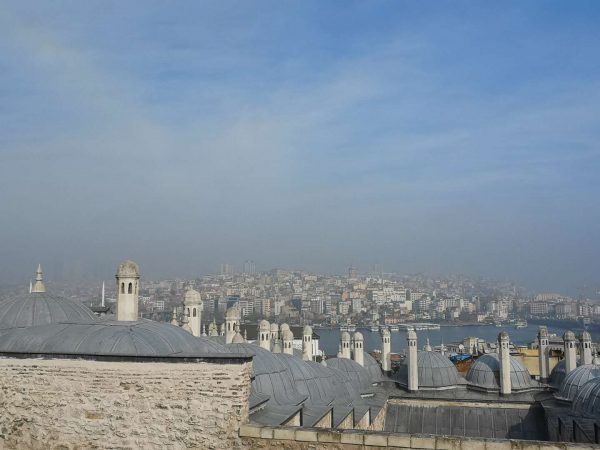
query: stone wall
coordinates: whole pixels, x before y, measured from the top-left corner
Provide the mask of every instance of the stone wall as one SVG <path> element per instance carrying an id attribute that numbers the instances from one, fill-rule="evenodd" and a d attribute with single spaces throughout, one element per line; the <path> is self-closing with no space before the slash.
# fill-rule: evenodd
<path id="1" fill-rule="evenodd" d="M 157 449 L 206 448 L 240 448 L 242 444 L 238 433 L 241 424 L 247 422 L 251 364 L 246 360 L 231 362 L 172 363 L 168 362 L 108 362 L 77 360 L 0 359 L 0 448 L 20 449 L 131 448 Z"/>
<path id="2" fill-rule="evenodd" d="M 579 450 L 600 449 L 599 445 L 516 440 L 501 440 L 406 434 L 370 431 L 348 430 L 327 430 L 312 428 L 278 427 L 268 427 L 249 424 L 241 426 L 240 434 L 243 438 L 243 444 L 248 449 L 275 450 L 377 450 L 386 448 L 393 449 L 470 450 Z"/>

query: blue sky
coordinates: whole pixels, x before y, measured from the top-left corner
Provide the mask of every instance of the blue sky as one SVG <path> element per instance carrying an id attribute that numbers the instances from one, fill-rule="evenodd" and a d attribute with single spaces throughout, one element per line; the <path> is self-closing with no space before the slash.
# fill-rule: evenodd
<path id="1" fill-rule="evenodd" d="M 340 273 L 351 263 L 366 271 L 376 264 L 389 271 L 476 274 L 513 279 L 533 289 L 574 292 L 577 286 L 598 284 L 600 131 L 600 5 L 596 2 L 402 2 L 29 2 L 7 1 L 0 10 L 0 196 L 3 212 L 0 227 L 0 280 L 28 279 L 38 260 L 57 278 L 108 276 L 121 258 L 138 259 L 148 276 L 189 276 L 214 270 L 221 263 L 254 259 L 260 268 L 285 267 Z"/>

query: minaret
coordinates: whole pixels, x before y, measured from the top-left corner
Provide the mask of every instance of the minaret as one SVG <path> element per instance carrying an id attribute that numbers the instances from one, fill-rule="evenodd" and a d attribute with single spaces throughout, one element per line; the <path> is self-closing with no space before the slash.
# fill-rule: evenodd
<path id="1" fill-rule="evenodd" d="M 270 351 L 271 349 L 270 330 L 270 326 L 269 322 L 263 319 L 259 323 L 258 331 L 259 345 L 260 347 Z"/>
<path id="2" fill-rule="evenodd" d="M 581 356 L 583 364 L 587 365 L 593 363 L 592 352 L 592 342 L 590 333 L 587 331 L 583 331 L 581 338 Z"/>
<path id="3" fill-rule="evenodd" d="M 237 309 L 236 307 L 231 307 L 227 309 L 225 317 L 225 340 L 226 344 L 231 344 L 236 333 L 236 329 L 239 325 L 239 319 Z"/>
<path id="4" fill-rule="evenodd" d="M 270 339 L 273 344 L 279 339 L 279 325 L 276 323 L 271 323 L 270 326 Z"/>
<path id="5" fill-rule="evenodd" d="M 418 365 L 417 342 L 417 336 L 415 331 L 412 328 L 407 331 L 408 357 L 408 374 L 407 387 L 409 391 L 418 391 L 419 386 L 418 373 Z"/>
<path id="6" fill-rule="evenodd" d="M 359 332 L 355 332 L 353 336 L 354 352 L 354 361 L 364 367 L 364 340 L 363 335 Z"/>
<path id="7" fill-rule="evenodd" d="M 101 306 L 104 307 L 105 307 L 105 283 L 104 280 L 102 284 L 101 301 Z"/>
<path id="8" fill-rule="evenodd" d="M 563 336 L 564 344 L 565 370 L 565 376 L 577 367 L 576 350 L 576 341 L 575 336 L 573 332 L 569 330 L 565 332 Z"/>
<path id="9" fill-rule="evenodd" d="M 29 291 L 30 295 L 32 293 L 33 285 L 31 279 L 30 282 L 29 287 Z"/>
<path id="10" fill-rule="evenodd" d="M 221 336 L 225 336 L 226 334 L 225 328 L 225 324 L 223 323 L 222 322 L 219 326 L 219 335 Z M 237 325 L 237 322 L 236 323 Z"/>
<path id="11" fill-rule="evenodd" d="M 543 381 L 547 381 L 549 377 L 549 358 L 548 351 L 549 340 L 547 328 L 546 326 L 540 326 L 538 333 L 539 361 L 539 365 L 540 379 Z"/>
<path id="12" fill-rule="evenodd" d="M 391 369 L 391 362 L 390 358 L 391 350 L 391 338 L 389 329 L 387 327 L 383 329 L 382 336 L 382 352 L 381 356 L 382 370 L 385 372 L 389 372 Z"/>
<path id="13" fill-rule="evenodd" d="M 170 323 L 175 326 L 179 326 L 179 323 L 177 317 L 177 308 L 174 308 L 173 310 L 171 322 Z"/>
<path id="14" fill-rule="evenodd" d="M 192 330 L 189 324 L 189 311 L 184 311 L 183 317 L 182 320 L 181 328 L 186 331 L 192 334 Z"/>
<path id="15" fill-rule="evenodd" d="M 184 297 L 184 301 L 183 303 L 185 312 L 189 318 L 189 327 L 191 328 L 193 336 L 200 336 L 201 330 L 201 320 L 202 302 L 201 297 L 199 292 L 189 287 L 186 291 Z"/>
<path id="16" fill-rule="evenodd" d="M 312 361 L 313 357 L 312 339 L 313 329 L 308 325 L 306 325 L 303 330 L 303 360 L 308 361 Z"/>
<path id="17" fill-rule="evenodd" d="M 290 355 L 293 355 L 293 341 L 294 337 L 293 335 L 288 326 L 288 328 L 282 331 L 283 345 L 283 353 Z M 283 329 L 283 324 L 282 327 Z"/>
<path id="18" fill-rule="evenodd" d="M 125 261 L 119 265 L 116 276 L 117 288 L 117 321 L 134 321 L 138 320 L 138 308 L 139 280 L 140 278 L 138 265 L 132 261 Z"/>
<path id="19" fill-rule="evenodd" d="M 45 284 L 44 286 L 43 279 L 43 272 L 41 266 L 41 264 L 38 264 L 38 267 L 36 271 L 36 281 L 31 290 L 32 293 L 45 293 L 46 291 Z"/>
<path id="20" fill-rule="evenodd" d="M 347 332 L 342 332 L 341 337 L 341 349 L 342 357 L 344 358 L 351 359 L 351 338 L 349 333 Z"/>
<path id="21" fill-rule="evenodd" d="M 500 374 L 500 391 L 501 395 L 507 395 L 511 394 L 512 390 L 510 372 L 511 374 L 511 365 L 509 343 L 509 335 L 505 332 L 501 332 L 498 337 Z"/>

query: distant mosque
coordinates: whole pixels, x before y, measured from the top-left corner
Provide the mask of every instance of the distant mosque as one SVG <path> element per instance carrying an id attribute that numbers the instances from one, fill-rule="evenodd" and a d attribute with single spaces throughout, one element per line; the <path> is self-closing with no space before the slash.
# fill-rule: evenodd
<path id="1" fill-rule="evenodd" d="M 408 329 L 406 354 L 397 371 L 392 370 L 390 330 L 382 329 L 380 358 L 376 359 L 365 351 L 363 334 L 342 332 L 337 356 L 316 361 L 318 342 L 310 325 L 299 329 L 296 337 L 288 324 L 260 321 L 248 340 L 249 328 L 241 324 L 237 307 L 227 309 L 223 324 L 201 322 L 203 306 L 200 293 L 188 286 L 183 296 L 181 318 L 175 309 L 170 324 L 138 318 L 140 274 L 138 264 L 127 260 L 119 265 L 116 275 L 116 318 L 99 317 L 81 303 L 47 293 L 40 266 L 28 293 L 0 301 L 0 405 L 4 412 L 0 420 L 0 448 L 44 448 L 47 439 L 54 446 L 74 447 L 205 448 L 277 448 L 281 441 L 293 441 L 295 448 L 312 448 L 310 442 L 319 442 L 325 449 L 344 442 L 350 445 L 384 441 L 387 447 L 420 448 L 459 448 L 463 447 L 427 447 L 448 439 L 470 439 L 473 448 L 485 448 L 485 442 L 497 442 L 500 450 L 505 443 L 536 441 L 538 449 L 553 448 L 551 442 L 600 444 L 600 361 L 594 357 L 591 335 L 585 331 L 578 340 L 572 332 L 565 332 L 562 341 L 563 359 L 550 370 L 550 350 L 556 350 L 545 327 L 540 327 L 537 338 L 540 379 L 534 379 L 521 361 L 510 353 L 510 337 L 506 332 L 499 333 L 497 351 L 477 357 L 463 377 L 447 356 L 432 349 L 428 342 L 420 351 L 415 330 Z M 125 412 L 135 421 L 123 424 L 130 431 L 122 433 L 116 425 Z M 301 350 L 293 344 L 301 339 Z"/>

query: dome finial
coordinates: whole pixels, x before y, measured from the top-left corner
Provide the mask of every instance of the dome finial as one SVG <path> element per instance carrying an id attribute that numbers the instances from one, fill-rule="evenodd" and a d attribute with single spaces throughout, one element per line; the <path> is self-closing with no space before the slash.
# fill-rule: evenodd
<path id="1" fill-rule="evenodd" d="M 432 348 L 429 342 L 429 338 L 426 339 L 426 344 L 424 350 L 429 352 L 432 351 Z"/>
<path id="2" fill-rule="evenodd" d="M 36 271 L 36 281 L 31 290 L 32 293 L 43 293 L 47 291 L 43 282 L 43 272 L 41 266 L 41 264 L 38 264 L 38 267 Z"/>

